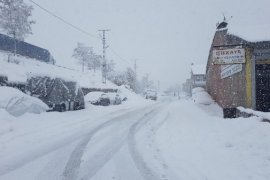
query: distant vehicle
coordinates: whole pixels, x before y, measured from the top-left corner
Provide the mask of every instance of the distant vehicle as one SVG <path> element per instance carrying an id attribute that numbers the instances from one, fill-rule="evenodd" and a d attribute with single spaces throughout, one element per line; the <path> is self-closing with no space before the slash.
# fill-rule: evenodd
<path id="1" fill-rule="evenodd" d="M 146 99 L 157 100 L 157 92 L 154 90 L 147 90 L 145 93 L 145 97 Z"/>
<path id="2" fill-rule="evenodd" d="M 38 77 L 33 77 L 27 80 L 27 82 L 26 91 L 32 96 L 39 98 L 49 106 L 51 111 L 56 111 L 63 112 L 69 110 L 74 110 L 85 109 L 84 98 L 83 92 L 76 82 L 72 81 L 67 81 L 60 78 L 53 78 L 45 76 L 36 76 Z"/>
<path id="3" fill-rule="evenodd" d="M 92 92 L 88 93 L 85 97 L 85 101 L 88 102 L 89 102 L 94 105 L 100 105 L 104 106 L 113 105 L 118 105 L 122 103 L 122 99 L 120 95 L 117 93 L 106 93 L 98 91 L 99 92 Z"/>
<path id="4" fill-rule="evenodd" d="M 122 99 L 120 95 L 117 93 L 106 93 L 110 99 L 110 104 L 114 105 L 118 105 L 122 103 Z"/>
<path id="5" fill-rule="evenodd" d="M 101 95 L 99 99 L 99 105 L 105 106 L 109 106 L 110 104 L 110 99 L 108 95 L 104 93 L 102 94 Z"/>
<path id="6" fill-rule="evenodd" d="M 85 102 L 89 102 L 94 105 L 100 105 L 100 102 L 99 101 L 102 94 L 104 94 L 103 92 L 99 91 L 95 91 L 93 92 L 89 92 L 89 93 L 85 95 L 84 100 L 85 98 Z"/>
<path id="7" fill-rule="evenodd" d="M 167 96 L 169 95 L 165 93 L 161 93 L 160 96 Z"/>

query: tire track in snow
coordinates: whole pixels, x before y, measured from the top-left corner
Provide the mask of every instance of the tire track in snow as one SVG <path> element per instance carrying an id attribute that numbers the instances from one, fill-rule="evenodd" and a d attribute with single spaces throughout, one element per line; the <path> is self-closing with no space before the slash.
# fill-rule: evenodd
<path id="1" fill-rule="evenodd" d="M 136 141 L 135 136 L 140 129 L 146 124 L 154 118 L 160 110 L 162 106 L 160 106 L 160 107 L 146 114 L 146 117 L 140 120 L 131 126 L 128 137 L 128 144 L 131 155 L 136 166 L 139 171 L 144 179 L 147 180 L 162 180 L 167 179 L 165 175 L 160 175 L 156 172 L 155 172 L 148 166 L 139 150 L 138 150 Z M 168 116 L 167 115 L 164 121 L 165 121 Z M 159 125 L 161 125 L 165 122 L 163 122 Z M 158 125 L 157 129 L 159 127 Z"/>
<path id="2" fill-rule="evenodd" d="M 33 134 L 37 134 L 41 132 L 44 133 L 44 131 L 49 131 L 50 129 L 61 128 L 65 128 L 82 125 L 87 125 L 89 122 L 89 118 L 85 118 L 77 122 L 60 122 L 53 123 L 47 126 L 43 127 L 41 127 L 38 129 L 33 130 L 29 132 L 24 132 L 26 133 L 19 134 L 10 138 L 6 140 L 1 142 L 1 143 L 5 143 L 10 142 L 17 139 L 17 138 L 21 138 L 27 136 L 32 136 Z M 104 116 L 103 116 L 97 118 L 106 118 L 108 116 L 114 116 L 119 114 L 123 114 L 123 111 L 126 112 L 130 111 L 130 108 L 126 108 L 124 109 L 118 110 L 114 112 L 111 112 Z M 1 137 L 1 133 L 0 135 Z"/>
<path id="3" fill-rule="evenodd" d="M 0 162 L 0 177 L 24 166 L 31 162 L 32 162 L 47 155 L 73 143 L 83 138 L 83 137 L 87 137 L 88 133 L 84 131 L 79 133 L 70 134 L 66 137 L 61 138 L 53 141 L 54 142 L 50 142 L 44 146 L 39 146 L 34 149 L 30 149 L 30 153 L 29 151 L 25 152 L 21 152 L 15 155 L 16 158 L 12 157 L 11 156 L 11 160 L 4 160 L 8 163 L 2 164 Z M 108 118 L 108 116 L 114 116 L 114 119 L 115 118 L 124 114 L 128 114 L 129 112 L 133 112 L 134 110 L 125 109 L 124 112 L 120 112 L 120 110 L 115 112 L 110 113 L 100 118 Z M 71 122 L 73 123 L 66 123 L 61 127 L 74 127 L 71 125 L 77 125 L 79 124 L 77 123 Z M 89 124 L 89 122 L 87 119 L 83 119 L 83 120 L 79 122 L 81 124 L 85 125 L 85 126 Z M 94 131 L 97 127 L 93 129 L 93 127 L 91 127 L 92 131 L 90 132 Z M 34 135 L 34 133 L 30 133 L 27 135 Z M 62 130 L 59 134 L 64 132 Z"/>
<path id="4" fill-rule="evenodd" d="M 125 114 L 112 119 L 101 124 L 89 133 L 85 137 L 75 148 L 72 153 L 65 167 L 65 169 L 62 175 L 63 176 L 63 180 L 74 180 L 78 178 L 80 166 L 82 161 L 82 157 L 84 153 L 89 142 L 90 142 L 94 135 L 96 135 L 99 131 L 116 123 L 121 121 L 125 121 L 126 119 L 130 119 L 131 114 L 138 114 L 148 109 L 148 108 L 152 109 L 154 108 L 155 110 L 155 107 L 145 107 L 126 113 Z M 104 157 L 101 164 L 96 168 L 90 172 L 87 178 L 90 179 L 105 163 L 111 159 L 112 155 L 116 153 L 122 146 L 125 143 L 121 143 L 117 146 L 119 147 L 114 147 L 108 154 L 110 155 L 105 157 Z"/>
<path id="5" fill-rule="evenodd" d="M 160 175 L 160 178 L 163 180 L 176 179 L 171 177 L 169 179 L 168 175 L 172 176 L 170 172 L 168 172 L 169 168 L 167 164 L 162 157 L 162 153 L 161 153 L 159 148 L 156 143 L 155 136 L 158 130 L 170 117 L 170 113 L 168 111 L 165 116 L 166 117 L 164 117 L 157 121 L 150 121 L 148 129 L 149 131 L 147 134 L 148 144 L 150 153 L 149 151 L 149 153 L 153 155 L 152 158 L 154 159 L 149 158 L 155 163 L 155 167 L 156 171 L 158 171 Z"/>

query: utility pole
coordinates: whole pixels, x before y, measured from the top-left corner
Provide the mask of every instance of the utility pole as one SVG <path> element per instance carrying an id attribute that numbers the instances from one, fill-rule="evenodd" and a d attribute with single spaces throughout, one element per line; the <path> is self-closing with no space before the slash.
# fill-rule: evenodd
<path id="1" fill-rule="evenodd" d="M 107 29 L 103 29 L 101 30 L 97 30 L 102 32 L 102 38 L 103 50 L 103 54 L 102 58 L 103 56 L 102 69 L 102 83 L 106 84 L 107 74 L 107 69 L 106 54 L 106 50 L 108 47 L 106 43 L 106 32 L 111 30 Z"/>

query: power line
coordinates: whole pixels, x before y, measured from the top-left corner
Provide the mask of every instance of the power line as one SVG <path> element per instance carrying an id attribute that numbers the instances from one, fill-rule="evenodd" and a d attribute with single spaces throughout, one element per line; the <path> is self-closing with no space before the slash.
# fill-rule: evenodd
<path id="1" fill-rule="evenodd" d="M 114 50 L 110 47 L 107 48 L 111 50 L 110 51 L 114 54 L 121 60 L 129 64 L 130 65 L 131 65 L 131 61 L 130 63 L 129 61 L 125 59 L 121 56 Z"/>
<path id="2" fill-rule="evenodd" d="M 33 1 L 34 0 L 28 0 L 31 2 L 41 9 L 43 10 L 52 16 L 56 18 L 61 21 L 67 25 L 68 25 L 73 28 L 77 30 L 86 35 L 91 36 L 89 37 L 100 39 L 100 38 L 80 28 L 76 26 L 62 18 L 51 11 L 45 8 L 39 4 Z"/>
<path id="3" fill-rule="evenodd" d="M 32 0 L 28 0 L 31 2 L 41 9 L 49 14 L 55 18 L 61 21 L 67 25 L 84 34 L 93 38 L 100 39 L 100 37 L 98 37 L 86 31 L 75 25 L 74 25 L 66 20 L 57 15 L 51 11 L 47 9 L 39 4 Z M 129 65 L 132 63 L 130 62 L 122 57 L 122 56 L 118 55 L 120 54 L 118 53 L 110 47 L 107 48 L 110 49 L 113 54 L 114 54 L 123 61 L 129 64 Z"/>

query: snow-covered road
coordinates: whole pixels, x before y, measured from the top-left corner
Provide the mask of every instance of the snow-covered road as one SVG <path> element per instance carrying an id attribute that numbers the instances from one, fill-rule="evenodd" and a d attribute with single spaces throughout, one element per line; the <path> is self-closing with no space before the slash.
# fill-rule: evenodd
<path id="1" fill-rule="evenodd" d="M 82 111 L 62 113 L 45 113 L 44 117 L 31 127 L 26 128 L 21 124 L 16 123 L 10 127 L 12 132 L 0 134 L 0 180 L 36 179 L 41 180 L 73 180 L 80 179 L 107 180 L 111 179 L 126 180 L 156 180 L 201 179 L 216 180 L 235 179 L 240 180 L 252 179 L 265 180 L 270 179 L 270 125 L 261 122 L 256 118 L 225 120 L 221 118 L 221 110 L 214 104 L 208 106 L 197 104 L 189 100 L 164 99 L 157 102 L 145 103 L 135 106 L 122 106 L 103 109 L 103 114 L 98 113 L 101 109 L 92 110 L 88 109 Z M 33 115 L 25 115 L 23 123 L 31 124 L 35 121 L 27 122 L 27 118 L 33 119 Z M 57 116 L 60 120 L 56 121 Z"/>
<path id="2" fill-rule="evenodd" d="M 0 169 L 0 179 L 18 179 L 18 177 L 25 179 L 91 179 L 123 146 L 129 144 L 132 155 L 136 156 L 138 152 L 132 148 L 136 148 L 134 137 L 139 129 L 138 126 L 143 124 L 158 114 L 159 109 L 169 102 L 160 102 L 158 103 L 152 103 L 146 106 L 134 108 L 124 108 L 111 112 L 104 116 L 99 117 L 99 122 L 95 121 L 94 124 L 91 118 L 73 122 L 69 122 L 54 123 L 42 129 L 38 129 L 28 132 L 10 136 L 2 137 L 1 142 L 2 145 Z"/>

